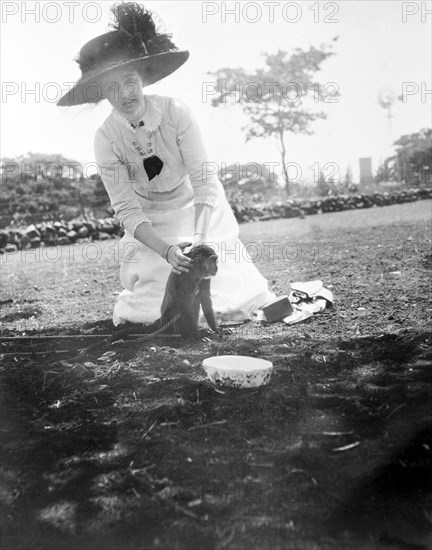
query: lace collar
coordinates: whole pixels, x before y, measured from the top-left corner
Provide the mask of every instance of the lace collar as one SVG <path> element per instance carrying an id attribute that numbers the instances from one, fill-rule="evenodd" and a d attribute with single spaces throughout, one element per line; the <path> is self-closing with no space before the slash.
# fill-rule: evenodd
<path id="1" fill-rule="evenodd" d="M 143 95 L 146 103 L 146 111 L 141 119 L 144 123 L 143 128 L 148 132 L 152 132 L 156 130 L 162 122 L 163 116 L 163 108 L 161 103 L 156 96 Z M 131 132 L 136 133 L 136 129 L 132 127 L 129 121 L 123 115 L 113 108 L 112 114 L 116 121 L 128 128 Z"/>

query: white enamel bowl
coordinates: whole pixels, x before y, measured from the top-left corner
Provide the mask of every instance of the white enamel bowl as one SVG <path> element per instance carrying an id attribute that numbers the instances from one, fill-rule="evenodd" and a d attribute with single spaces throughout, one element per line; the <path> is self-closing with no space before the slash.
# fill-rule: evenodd
<path id="1" fill-rule="evenodd" d="M 203 366 L 210 381 L 219 386 L 226 386 L 236 388 L 258 387 L 269 383 L 273 366 L 271 362 L 263 359 L 256 358 L 245 356 L 227 355 L 217 356 L 208 358 L 203 361 Z"/>

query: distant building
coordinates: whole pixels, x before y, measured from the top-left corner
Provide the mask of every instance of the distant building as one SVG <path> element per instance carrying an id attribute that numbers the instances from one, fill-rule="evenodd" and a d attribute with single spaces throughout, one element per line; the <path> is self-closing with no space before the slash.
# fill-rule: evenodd
<path id="1" fill-rule="evenodd" d="M 365 157 L 363 158 L 359 158 L 360 178 L 360 184 L 366 184 L 371 183 L 374 181 L 372 169 L 372 157 Z"/>

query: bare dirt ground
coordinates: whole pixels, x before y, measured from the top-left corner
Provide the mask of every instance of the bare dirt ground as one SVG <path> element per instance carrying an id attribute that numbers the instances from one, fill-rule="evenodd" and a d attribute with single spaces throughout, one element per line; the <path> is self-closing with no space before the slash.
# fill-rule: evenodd
<path id="1" fill-rule="evenodd" d="M 14 254 L 0 257 L 3 285 L 1 323 L 2 337 L 56 335 L 56 340 L 0 341 L 2 356 L 1 375 L 1 542 L 4 549 L 61 550 L 185 549 L 423 550 L 431 548 L 432 501 L 430 472 L 432 450 L 431 393 L 431 201 L 243 225 L 240 232 L 250 254 L 277 294 L 287 294 L 291 281 L 320 279 L 335 293 L 335 306 L 307 322 L 296 326 L 245 324 L 235 329 L 233 335 L 193 344 L 166 337 L 143 343 L 106 348 L 76 364 L 69 359 L 91 341 L 80 336 L 115 332 L 110 319 L 118 283 L 119 252 L 117 240 Z M 269 358 L 275 364 L 270 385 L 258 389 L 222 391 L 208 383 L 201 365 L 203 358 L 217 354 L 238 354 Z"/>

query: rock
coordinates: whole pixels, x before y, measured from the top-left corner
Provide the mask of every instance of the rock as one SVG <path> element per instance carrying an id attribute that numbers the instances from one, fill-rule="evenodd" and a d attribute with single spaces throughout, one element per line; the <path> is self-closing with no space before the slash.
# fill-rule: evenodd
<path id="1" fill-rule="evenodd" d="M 79 237 L 78 233 L 77 232 L 73 230 L 69 230 L 67 234 L 67 236 L 69 239 L 69 241 L 73 243 L 77 241 Z"/>
<path id="2" fill-rule="evenodd" d="M 39 248 L 41 244 L 41 238 L 39 237 L 35 237 L 30 239 L 30 247 L 33 249 Z"/>
<path id="3" fill-rule="evenodd" d="M 87 238 L 89 235 L 89 231 L 87 227 L 83 226 L 79 229 L 78 234 L 80 239 L 81 238 Z"/>
<path id="4" fill-rule="evenodd" d="M 289 217 L 303 217 L 303 213 L 301 209 L 296 207 L 297 208 L 293 208 L 291 212 L 291 216 Z"/>
<path id="5" fill-rule="evenodd" d="M 18 247 L 21 250 L 25 250 L 28 248 L 30 248 L 30 238 L 25 234 L 21 237 Z"/>
<path id="6" fill-rule="evenodd" d="M 30 239 L 38 237 L 39 239 L 41 236 L 41 234 L 34 224 L 30 225 L 29 225 L 25 231 L 25 233 Z"/>
<path id="7" fill-rule="evenodd" d="M 46 224 L 44 228 L 43 227 L 43 231 L 45 235 L 49 234 L 54 235 L 56 234 L 56 230 L 54 226 L 51 224 Z"/>
<path id="8" fill-rule="evenodd" d="M 88 220 L 83 222 L 83 226 L 86 228 L 87 228 L 89 234 L 95 233 L 97 229 L 96 223 L 93 221 L 88 221 Z"/>
<path id="9" fill-rule="evenodd" d="M 99 240 L 103 241 L 108 240 L 110 239 L 110 235 L 107 233 L 103 231 L 100 231 L 99 234 Z"/>
<path id="10" fill-rule="evenodd" d="M 4 248 L 5 247 L 7 243 L 9 238 L 9 234 L 5 231 L 4 230 L 0 230 L 0 248 Z"/>
<path id="11" fill-rule="evenodd" d="M 16 244 L 18 245 L 21 240 L 22 236 L 23 236 L 21 232 L 20 231 L 16 231 L 10 230 L 8 233 L 8 242 L 12 244 Z"/>
<path id="12" fill-rule="evenodd" d="M 59 236 L 58 238 L 57 234 L 48 234 L 43 238 L 43 242 L 44 242 L 46 246 L 54 246 L 58 244 Z"/>
<path id="13" fill-rule="evenodd" d="M 60 245 L 69 245 L 70 243 L 70 241 L 68 237 L 66 236 L 61 236 L 60 238 L 59 236 L 58 243 Z"/>
<path id="14" fill-rule="evenodd" d="M 83 227 L 83 223 L 82 221 L 74 220 L 71 223 L 71 229 L 77 232 Z"/>
<path id="15" fill-rule="evenodd" d="M 68 230 L 64 227 L 59 227 L 57 230 L 57 235 L 60 237 L 66 237 L 68 232 Z"/>
<path id="16" fill-rule="evenodd" d="M 109 234 L 107 235 L 112 235 L 115 233 L 116 229 L 112 224 L 105 222 L 100 226 L 100 230 L 103 232 Z"/>
<path id="17" fill-rule="evenodd" d="M 55 222 L 54 225 L 57 235 L 61 236 L 65 236 L 69 230 L 66 224 L 64 223 Z"/>
<path id="18" fill-rule="evenodd" d="M 110 223 L 117 229 L 121 227 L 121 225 L 120 221 L 116 218 L 115 219 L 114 217 L 109 219 Z"/>
<path id="19" fill-rule="evenodd" d="M 18 249 L 16 245 L 14 244 L 8 243 L 4 248 L 5 252 L 8 253 L 13 253 L 17 251 Z"/>

